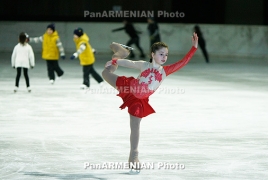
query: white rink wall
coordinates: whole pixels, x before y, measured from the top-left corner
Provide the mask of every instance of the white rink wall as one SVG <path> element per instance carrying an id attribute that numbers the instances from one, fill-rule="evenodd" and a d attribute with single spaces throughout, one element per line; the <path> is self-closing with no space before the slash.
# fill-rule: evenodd
<path id="1" fill-rule="evenodd" d="M 267 26 L 218 25 L 200 24 L 200 27 L 206 41 L 208 53 L 213 56 L 241 56 L 264 58 L 268 58 L 268 30 Z M 66 52 L 71 53 L 75 51 L 75 46 L 73 42 L 73 30 L 78 27 L 82 27 L 89 36 L 91 45 L 100 53 L 106 53 L 110 52 L 108 45 L 113 41 L 123 43 L 125 44 L 129 38 L 125 32 L 121 31 L 112 33 L 111 30 L 123 26 L 122 22 L 116 23 L 70 22 L 55 22 L 57 32 L 58 31 Z M 31 37 L 40 36 L 45 32 L 47 26 L 51 22 L 14 22 L 0 21 L 0 51 L 8 52 L 13 50 L 14 47 L 18 41 L 18 36 L 21 31 L 27 32 Z M 162 41 L 168 44 L 170 54 L 185 54 L 189 49 L 191 45 L 191 37 L 193 30 L 194 24 L 176 24 L 159 23 L 161 37 Z M 140 36 L 141 45 L 145 52 L 149 53 L 149 40 L 147 32 L 147 23 L 135 23 L 136 29 L 143 32 Z M 35 52 L 41 52 L 41 44 L 31 44 Z M 201 55 L 201 51 L 197 51 L 197 54 Z"/>

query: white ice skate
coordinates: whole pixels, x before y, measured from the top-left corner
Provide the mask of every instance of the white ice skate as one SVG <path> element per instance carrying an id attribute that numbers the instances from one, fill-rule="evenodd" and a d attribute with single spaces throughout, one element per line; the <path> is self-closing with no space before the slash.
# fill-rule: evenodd
<path id="1" fill-rule="evenodd" d="M 129 50 L 133 50 L 135 49 L 129 46 L 127 46 L 123 44 L 117 43 L 118 44 L 124 48 Z M 115 43 L 117 42 L 112 42 Z"/>
<path id="2" fill-rule="evenodd" d="M 141 165 L 139 161 L 138 155 L 138 151 L 130 151 L 129 159 L 128 163 L 129 161 L 129 167 L 130 169 L 129 174 L 134 175 L 138 175 L 140 173 L 141 169 Z"/>
<path id="3" fill-rule="evenodd" d="M 103 88 L 104 84 L 104 81 L 99 83 L 100 88 Z"/>
<path id="4" fill-rule="evenodd" d="M 50 82 L 49 80 L 50 84 L 54 84 L 54 80 L 50 80 Z"/>
<path id="5" fill-rule="evenodd" d="M 79 88 L 83 91 L 81 92 L 84 92 L 85 94 L 88 93 L 90 90 L 91 89 L 84 84 L 83 84 L 79 86 L 81 87 Z"/>
<path id="6" fill-rule="evenodd" d="M 118 43 L 114 42 L 113 41 L 110 45 L 111 50 L 115 53 L 113 54 L 112 58 L 123 59 L 127 57 L 130 53 L 131 50 L 134 50 L 134 48 Z"/>
<path id="7" fill-rule="evenodd" d="M 80 85 L 80 89 L 87 89 L 88 88 L 85 84 L 81 84 L 83 85 Z"/>
<path id="8" fill-rule="evenodd" d="M 139 175 L 141 171 L 139 170 L 137 170 L 131 169 L 129 172 L 130 175 Z"/>
<path id="9" fill-rule="evenodd" d="M 27 87 L 27 91 L 30 93 L 31 92 L 31 88 L 29 87 Z"/>

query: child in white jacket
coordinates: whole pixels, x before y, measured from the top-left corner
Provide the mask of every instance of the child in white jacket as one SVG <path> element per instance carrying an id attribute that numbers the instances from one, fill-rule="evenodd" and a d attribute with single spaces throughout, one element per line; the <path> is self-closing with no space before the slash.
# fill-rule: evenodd
<path id="1" fill-rule="evenodd" d="M 32 48 L 27 42 L 27 37 L 28 35 L 26 33 L 22 32 L 19 36 L 19 42 L 14 48 L 11 59 L 11 64 L 14 69 L 16 68 L 17 70 L 17 74 L 16 79 L 14 92 L 17 92 L 19 86 L 19 82 L 21 74 L 21 70 L 23 69 L 24 76 L 26 81 L 26 85 L 29 93 L 30 92 L 31 92 L 28 74 L 28 70 L 30 67 L 33 68 L 35 64 L 35 59 L 34 54 Z"/>

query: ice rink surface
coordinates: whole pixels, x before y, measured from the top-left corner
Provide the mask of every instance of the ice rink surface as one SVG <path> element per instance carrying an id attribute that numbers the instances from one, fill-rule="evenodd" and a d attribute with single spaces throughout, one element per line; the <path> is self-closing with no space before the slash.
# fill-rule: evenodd
<path id="1" fill-rule="evenodd" d="M 253 180 L 268 179 L 268 61 L 264 59 L 242 58 L 225 58 L 211 57 L 211 64 L 206 64 L 202 56 L 195 56 L 186 67 L 168 77 L 156 92 L 150 98 L 150 103 L 157 113 L 144 118 L 141 123 L 141 134 L 139 148 L 141 162 L 155 164 L 154 168 L 143 169 L 139 175 L 128 175 L 128 169 L 106 168 L 102 169 L 84 168 L 85 161 L 91 164 L 120 163 L 127 162 L 129 153 L 129 120 L 127 109 L 119 110 L 122 100 L 116 96 L 117 92 L 106 83 L 101 89 L 95 80 L 91 78 L 91 90 L 86 92 L 78 88 L 82 82 L 82 69 L 78 61 L 72 61 L 68 59 L 71 54 L 67 54 L 67 59 L 59 62 L 65 73 L 61 80 L 56 80 L 54 85 L 49 84 L 47 74 L 45 61 L 41 60 L 41 53 L 35 53 L 36 59 L 36 67 L 29 71 L 32 93 L 27 93 L 24 77 L 21 77 L 19 90 L 15 95 L 13 91 L 16 72 L 11 68 L 10 61 L 11 53 L 1 53 L 0 64 L 0 180 L 7 180 L 13 179 L 24 180 L 46 179 L 57 180 L 107 179 L 116 180 L 140 179 L 195 180 L 201 179 L 210 180 Z M 96 69 L 100 74 L 106 61 L 110 59 L 110 55 L 97 55 Z M 136 77 L 139 73 L 135 70 L 119 67 L 116 73 L 120 75 L 132 76 Z M 177 163 L 184 166 L 184 169 L 159 168 L 157 163 L 165 163 L 171 165 Z M 182 57 L 170 56 L 167 65 Z"/>

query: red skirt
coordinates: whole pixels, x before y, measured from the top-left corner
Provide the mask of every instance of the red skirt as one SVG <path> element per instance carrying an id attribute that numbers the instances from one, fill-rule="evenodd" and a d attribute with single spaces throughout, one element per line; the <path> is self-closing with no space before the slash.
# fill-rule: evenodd
<path id="1" fill-rule="evenodd" d="M 116 84 L 118 91 L 119 89 L 119 94 L 116 95 L 120 97 L 121 97 L 123 101 L 123 103 L 120 107 L 121 109 L 125 109 L 123 108 L 128 107 L 128 113 L 132 115 L 133 116 L 141 118 L 145 117 L 153 113 L 155 113 L 154 109 L 149 105 L 149 98 L 141 99 L 139 99 L 132 94 L 129 90 L 130 90 L 130 81 L 136 78 L 132 77 L 119 76 L 117 79 Z"/>

